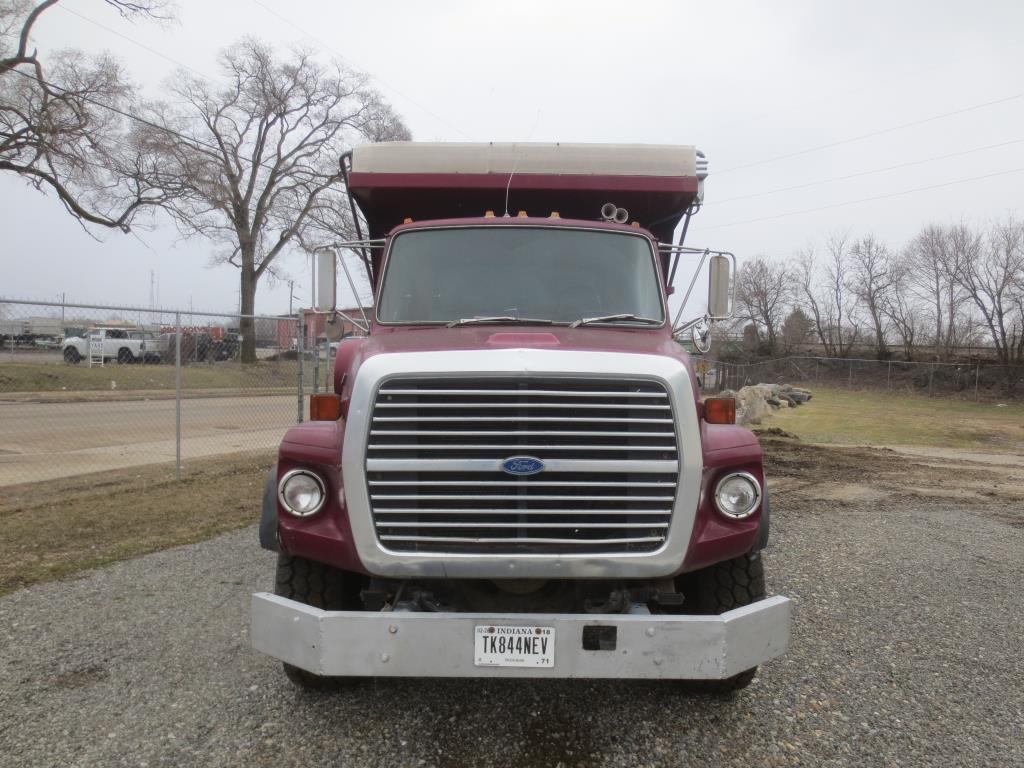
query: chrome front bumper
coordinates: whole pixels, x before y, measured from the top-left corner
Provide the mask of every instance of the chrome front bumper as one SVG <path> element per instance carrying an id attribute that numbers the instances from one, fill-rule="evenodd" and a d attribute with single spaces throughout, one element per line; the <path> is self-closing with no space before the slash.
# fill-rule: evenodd
<path id="1" fill-rule="evenodd" d="M 718 615 L 583 614 L 500 614 L 325 611 L 268 593 L 255 593 L 252 598 L 251 631 L 253 648 L 300 668 L 326 676 L 604 678 L 725 679 L 781 655 L 788 647 L 792 605 L 787 597 L 776 596 Z M 555 660 L 552 668 L 483 667 L 474 665 L 473 648 L 474 627 L 479 624 L 551 626 L 555 628 Z M 616 650 L 584 651 L 582 641 L 584 626 L 616 627 Z"/>

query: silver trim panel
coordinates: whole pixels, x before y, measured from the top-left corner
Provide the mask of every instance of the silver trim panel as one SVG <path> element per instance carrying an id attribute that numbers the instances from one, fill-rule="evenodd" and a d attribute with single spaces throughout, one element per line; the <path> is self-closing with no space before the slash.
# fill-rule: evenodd
<path id="1" fill-rule="evenodd" d="M 252 596 L 251 636 L 254 649 L 303 669 L 324 676 L 356 676 L 585 678 L 724 679 L 784 654 L 789 644 L 792 602 L 779 595 L 719 615 L 555 614 L 496 614 L 385 612 L 327 612 L 265 592 Z M 555 664 L 552 668 L 480 667 L 473 665 L 473 631 L 477 624 L 550 626 L 555 628 Z M 582 628 L 595 625 L 616 627 L 617 644 L 615 652 L 582 650 Z"/>
<path id="2" fill-rule="evenodd" d="M 663 577 L 679 570 L 688 547 L 699 498 L 702 462 L 699 426 L 688 372 L 679 360 L 657 355 L 536 349 L 477 350 L 397 353 L 373 356 L 360 367 L 354 383 L 346 425 L 343 478 L 350 522 L 358 555 L 366 570 L 376 575 L 395 577 L 458 578 L 612 578 L 628 573 L 631 578 Z M 378 388 L 391 377 L 451 378 L 456 387 L 460 378 L 507 377 L 516 375 L 581 379 L 647 379 L 663 384 L 671 405 L 649 406 L 674 417 L 679 461 L 615 461 L 614 472 L 676 472 L 677 491 L 670 529 L 663 545 L 649 552 L 578 553 L 569 545 L 558 555 L 394 552 L 377 540 L 371 513 L 366 471 L 428 471 L 491 472 L 500 470 L 500 459 L 365 459 L 372 411 Z M 545 458 L 546 471 L 609 471 L 609 461 Z"/>

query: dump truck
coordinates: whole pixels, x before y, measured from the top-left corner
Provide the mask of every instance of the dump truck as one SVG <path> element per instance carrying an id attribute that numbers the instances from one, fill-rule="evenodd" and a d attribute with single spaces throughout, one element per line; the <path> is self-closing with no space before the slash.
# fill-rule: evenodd
<path id="1" fill-rule="evenodd" d="M 333 686 L 368 677 L 642 678 L 693 681 L 718 689 L 740 689 L 752 681 L 758 666 L 784 653 L 790 637 L 790 600 L 766 594 L 763 553 L 769 535 L 770 509 L 760 446 L 753 433 L 736 425 L 734 400 L 703 397 L 683 338 L 706 351 L 710 326 L 731 313 L 733 254 L 684 245 L 685 232 L 703 200 L 708 160 L 692 146 L 564 144 L 457 144 L 399 142 L 361 145 L 341 159 L 358 238 L 317 253 L 318 305 L 330 328 L 354 323 L 360 331 L 338 342 L 332 392 L 312 396 L 309 420 L 288 430 L 266 482 L 259 533 L 261 546 L 277 553 L 275 591 L 252 595 L 251 638 L 254 648 L 283 662 L 284 672 L 299 687 Z M 353 293 L 357 286 L 349 265 L 367 270 L 374 300 L 339 322 L 335 308 L 339 265 Z M 681 319 L 688 299 L 705 274 L 709 293 L 694 319 Z M 685 297 L 674 299 L 676 274 L 689 281 Z"/>

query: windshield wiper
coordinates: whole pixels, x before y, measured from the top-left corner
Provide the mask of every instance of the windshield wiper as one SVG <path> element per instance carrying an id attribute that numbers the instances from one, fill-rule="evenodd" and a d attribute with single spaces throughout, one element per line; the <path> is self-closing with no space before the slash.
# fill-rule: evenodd
<path id="1" fill-rule="evenodd" d="M 516 316 L 490 316 L 488 317 L 480 317 L 464 318 L 447 323 L 446 327 L 450 328 L 463 325 L 477 324 L 498 323 L 535 324 L 543 324 L 548 325 L 553 324 L 554 321 L 547 319 L 514 317 Z"/>
<path id="2" fill-rule="evenodd" d="M 569 324 L 569 328 L 574 328 L 593 323 L 608 322 L 621 320 L 646 323 L 647 324 L 661 324 L 663 320 L 640 316 L 630 313 L 619 313 L 607 315 L 587 318 L 581 318 Z"/>

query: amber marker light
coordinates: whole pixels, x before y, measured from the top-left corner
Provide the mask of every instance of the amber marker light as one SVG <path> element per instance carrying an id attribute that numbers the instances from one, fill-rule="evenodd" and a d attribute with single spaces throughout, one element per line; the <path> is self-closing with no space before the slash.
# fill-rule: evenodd
<path id="1" fill-rule="evenodd" d="M 310 397 L 310 421 L 335 421 L 341 418 L 341 398 L 336 394 L 326 393 L 324 394 L 315 394 Z"/>
<path id="2" fill-rule="evenodd" d="M 709 398 L 704 401 L 704 415 L 705 419 L 708 423 L 719 424 L 735 424 L 736 420 L 736 404 L 734 398 Z"/>

